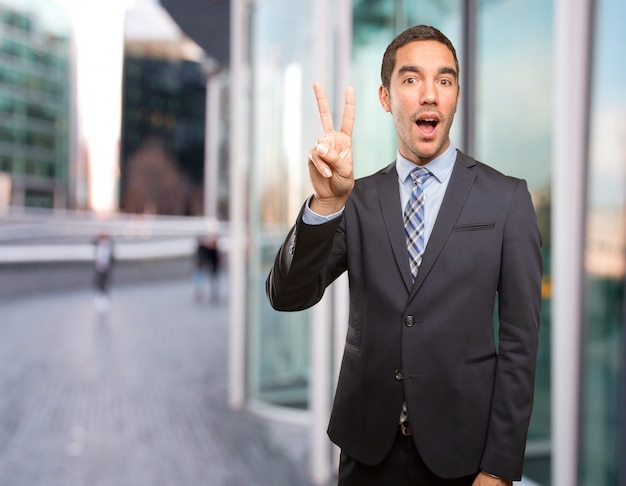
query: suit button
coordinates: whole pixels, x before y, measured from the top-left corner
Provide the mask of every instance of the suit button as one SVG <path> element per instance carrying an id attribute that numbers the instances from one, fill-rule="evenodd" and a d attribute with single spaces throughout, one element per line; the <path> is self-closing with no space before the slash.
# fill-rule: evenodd
<path id="1" fill-rule="evenodd" d="M 404 320 L 404 324 L 408 327 L 413 327 L 415 323 L 414 317 L 410 315 L 407 315 Z"/>
<path id="2" fill-rule="evenodd" d="M 396 380 L 401 381 L 403 380 L 403 374 L 402 370 L 395 370 L 395 376 Z"/>

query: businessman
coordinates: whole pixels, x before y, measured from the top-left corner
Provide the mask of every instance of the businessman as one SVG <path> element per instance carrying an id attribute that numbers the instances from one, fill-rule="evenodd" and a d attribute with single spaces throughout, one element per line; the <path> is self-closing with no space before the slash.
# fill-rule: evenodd
<path id="1" fill-rule="evenodd" d="M 265 285 L 272 307 L 284 311 L 299 311 L 318 303 L 326 289 L 342 272 L 349 273 L 350 311 L 345 348 L 328 431 L 331 440 L 340 447 L 339 485 L 448 485 L 508 485 L 521 478 L 527 432 L 532 408 L 538 337 L 542 265 L 536 216 L 525 181 L 504 175 L 455 149 L 448 136 L 460 97 L 459 66 L 455 50 L 449 39 L 433 27 L 418 25 L 403 32 L 388 46 L 382 61 L 379 101 L 394 120 L 398 142 L 397 160 L 376 173 L 355 181 L 353 176 L 352 131 L 355 114 L 355 93 L 348 87 L 340 130 L 335 130 L 323 87 L 316 83 L 314 89 L 324 133 L 309 153 L 309 172 L 314 190 L 278 253 Z"/>

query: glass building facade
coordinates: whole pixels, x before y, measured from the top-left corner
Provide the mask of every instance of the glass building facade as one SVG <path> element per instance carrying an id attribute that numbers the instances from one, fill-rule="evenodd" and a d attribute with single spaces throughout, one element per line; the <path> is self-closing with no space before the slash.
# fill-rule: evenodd
<path id="1" fill-rule="evenodd" d="M 264 282 L 277 250 L 310 190 L 304 155 L 321 133 L 311 86 L 318 78 L 320 30 L 331 38 L 325 76 L 336 114 L 341 113 L 340 82 L 354 85 L 358 102 L 353 144 L 356 177 L 370 174 L 395 159 L 396 139 L 391 118 L 381 110 L 377 95 L 380 65 L 385 46 L 403 29 L 419 22 L 433 25 L 448 35 L 458 50 L 461 66 L 461 106 L 450 136 L 457 147 L 499 170 L 528 181 L 543 237 L 544 274 L 540 340 L 535 405 L 528 438 L 526 476 L 540 484 L 551 484 L 552 416 L 551 350 L 554 339 L 551 312 L 553 251 L 551 229 L 553 172 L 554 112 L 555 0 L 395 0 L 352 0 L 349 20 L 333 14 L 334 23 L 321 27 L 309 1 L 269 0 L 249 3 L 245 12 L 248 34 L 245 45 L 247 129 L 247 152 L 242 163 L 248 176 L 245 210 L 249 228 L 246 252 L 246 397 L 280 407 L 311 409 L 313 311 L 280 314 L 271 309 L 265 296 Z M 626 43 L 620 20 L 626 18 L 626 6 L 621 0 L 597 0 L 592 11 L 591 72 L 589 100 L 588 149 L 584 253 L 585 285 L 581 319 L 583 331 L 580 370 L 578 473 L 580 484 L 599 486 L 625 484 L 625 361 L 626 187 L 626 98 L 622 87 L 626 85 L 626 66 L 619 51 Z M 338 63 L 342 46 L 332 46 L 343 31 L 350 34 L 349 63 Z M 332 308 L 343 306 L 341 291 L 332 298 Z M 342 326 L 341 319 L 330 317 L 332 327 Z"/>
<path id="2" fill-rule="evenodd" d="M 23 2 L 0 0 L 0 170 L 10 177 L 11 193 L 8 204 L 38 207 L 66 207 L 68 200 L 70 126 L 69 122 L 70 104 L 70 29 L 69 16 L 65 8 L 50 0 Z"/>

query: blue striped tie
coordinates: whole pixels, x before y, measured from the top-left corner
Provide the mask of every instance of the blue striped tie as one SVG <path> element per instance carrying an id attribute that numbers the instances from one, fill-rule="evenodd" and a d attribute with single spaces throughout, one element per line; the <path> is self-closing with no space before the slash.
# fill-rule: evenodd
<path id="1" fill-rule="evenodd" d="M 417 275 L 418 269 L 421 263 L 425 246 L 424 231 L 424 196 L 423 183 L 431 174 L 427 169 L 419 167 L 414 169 L 410 174 L 413 181 L 413 187 L 410 200 L 407 203 L 404 214 L 404 220 L 405 230 L 411 273 L 414 281 Z"/>

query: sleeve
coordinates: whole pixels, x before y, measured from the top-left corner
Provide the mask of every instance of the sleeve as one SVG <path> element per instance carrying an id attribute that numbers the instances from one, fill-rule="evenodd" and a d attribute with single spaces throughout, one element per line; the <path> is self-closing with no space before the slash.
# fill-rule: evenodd
<path id="1" fill-rule="evenodd" d="M 282 311 L 295 311 L 307 309 L 321 300 L 325 290 L 345 269 L 345 233 L 342 226 L 343 214 L 321 224 L 306 224 L 303 220 L 306 204 L 302 209 L 296 223 L 289 232 L 276 257 L 266 281 L 266 293 L 273 308 Z"/>
<path id="2" fill-rule="evenodd" d="M 481 469 L 501 478 L 520 480 L 522 472 L 526 440 L 533 402 L 536 361 L 537 356 L 542 274 L 541 238 L 537 225 L 535 212 L 525 181 L 520 180 L 513 194 L 505 223 L 498 295 L 499 341 L 498 361 L 492 401 L 492 408 L 486 445 L 481 464 Z"/>

